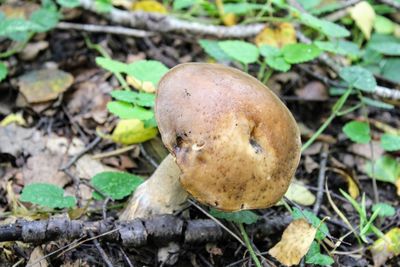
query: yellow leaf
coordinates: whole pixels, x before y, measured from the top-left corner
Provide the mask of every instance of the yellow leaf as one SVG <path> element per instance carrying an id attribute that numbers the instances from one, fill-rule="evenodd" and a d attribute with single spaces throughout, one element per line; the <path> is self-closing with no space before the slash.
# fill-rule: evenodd
<path id="1" fill-rule="evenodd" d="M 354 7 L 348 9 L 350 15 L 363 33 L 366 38 L 367 39 L 371 38 L 370 37 L 376 15 L 374 10 L 372 6 L 366 1 L 362 1 L 354 6 Z"/>
<path id="2" fill-rule="evenodd" d="M 400 196 L 400 177 L 398 177 L 396 181 L 397 195 Z"/>
<path id="3" fill-rule="evenodd" d="M 304 219 L 300 219 L 292 222 L 290 224 L 285 230 L 282 235 L 282 239 L 272 248 L 269 250 L 269 254 L 275 258 L 280 262 L 285 265 L 289 266 L 299 264 L 301 260 L 305 255 L 308 251 L 315 237 L 317 230 Z"/>
<path id="4" fill-rule="evenodd" d="M 346 181 L 348 185 L 348 189 L 347 190 L 351 197 L 355 199 L 359 196 L 360 193 L 359 190 L 358 186 L 353 177 L 347 172 L 341 169 L 337 168 L 331 168 L 329 169 L 337 173 L 343 177 Z"/>
<path id="5" fill-rule="evenodd" d="M 370 249 L 373 257 L 374 262 L 374 266 L 380 266 L 384 265 L 387 260 L 400 255 L 400 227 L 395 227 L 388 231 L 385 236 L 380 238 L 374 242 Z"/>
<path id="6" fill-rule="evenodd" d="M 153 93 L 157 90 L 156 89 L 152 82 L 146 81 L 143 82 L 131 76 L 127 76 L 126 80 L 128 84 L 139 90 L 149 93 Z"/>
<path id="7" fill-rule="evenodd" d="M 134 144 L 143 142 L 153 138 L 157 135 L 157 128 L 145 128 L 143 122 L 137 119 L 130 119 L 128 120 L 121 120 L 119 121 L 110 138 L 115 142 L 120 143 L 126 145 Z"/>
<path id="8" fill-rule="evenodd" d="M 0 122 L 0 126 L 2 126 L 4 127 L 12 123 L 16 123 L 17 125 L 24 126 L 26 125 L 26 122 L 21 113 L 13 113 L 8 115 Z"/>
<path id="9" fill-rule="evenodd" d="M 296 43 L 296 34 L 294 26 L 289 23 L 286 22 L 282 23 L 277 23 L 271 24 L 263 29 L 255 38 L 255 43 L 259 46 L 264 45 L 268 45 L 280 48 L 287 44 L 291 44 Z"/>
<path id="10" fill-rule="evenodd" d="M 224 25 L 228 26 L 232 26 L 236 24 L 237 22 L 237 18 L 235 14 L 231 13 L 225 13 L 224 9 L 224 5 L 222 0 L 216 0 L 215 3 L 217 7 L 219 15 Z"/>
<path id="11" fill-rule="evenodd" d="M 132 10 L 137 11 L 142 11 L 152 13 L 157 13 L 166 14 L 168 13 L 166 8 L 160 3 L 154 0 L 145 0 L 141 1 L 135 2 L 132 8 Z"/>
<path id="12" fill-rule="evenodd" d="M 286 193 L 285 192 L 285 197 L 297 203 L 305 206 L 309 206 L 313 204 L 315 201 L 315 196 L 305 187 L 304 183 L 298 180 L 294 180 L 290 185 Z"/>

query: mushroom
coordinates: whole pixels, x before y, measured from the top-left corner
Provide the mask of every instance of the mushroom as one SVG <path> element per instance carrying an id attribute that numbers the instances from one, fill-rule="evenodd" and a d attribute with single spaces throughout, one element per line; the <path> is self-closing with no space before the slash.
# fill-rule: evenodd
<path id="1" fill-rule="evenodd" d="M 249 209 L 267 208 L 279 201 L 288 188 L 299 162 L 301 143 L 299 129 L 290 111 L 270 89 L 253 77 L 239 70 L 218 64 L 198 63 L 185 63 L 172 68 L 160 81 L 157 92 L 155 111 L 161 137 L 170 154 L 164 160 L 154 174 L 137 189 L 121 217 L 127 219 L 161 213 L 173 213 L 183 207 L 189 195 L 204 204 L 226 211 L 235 211 Z"/>

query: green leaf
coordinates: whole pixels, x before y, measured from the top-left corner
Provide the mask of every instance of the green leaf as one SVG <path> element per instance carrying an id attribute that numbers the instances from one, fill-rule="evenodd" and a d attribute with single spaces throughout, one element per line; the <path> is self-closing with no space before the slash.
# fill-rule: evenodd
<path id="1" fill-rule="evenodd" d="M 383 43 L 377 43 L 369 44 L 369 48 L 371 48 L 385 55 L 395 56 L 399 56 L 400 54 L 400 45 L 399 43 L 391 42 L 387 42 Z"/>
<path id="2" fill-rule="evenodd" d="M 24 187 L 21 195 L 20 200 L 24 202 L 29 202 L 43 207 L 54 208 L 69 208 L 75 206 L 76 202 L 76 198 L 72 196 L 64 196 L 64 190 L 61 188 L 52 184 L 42 183 L 32 183 Z"/>
<path id="3" fill-rule="evenodd" d="M 319 244 L 315 241 L 313 241 L 309 250 L 305 257 L 306 257 L 305 260 L 307 264 L 314 264 L 324 266 L 332 265 L 334 262 L 334 261 L 330 256 L 326 255 L 320 253 L 320 248 Z"/>
<path id="4" fill-rule="evenodd" d="M 359 57 L 361 56 L 361 52 L 356 44 L 352 42 L 344 40 L 340 40 L 336 41 L 315 41 L 314 44 L 322 50 L 337 54 L 348 56 Z"/>
<path id="5" fill-rule="evenodd" d="M 57 0 L 57 2 L 60 6 L 70 8 L 74 8 L 80 6 L 80 4 L 79 0 Z"/>
<path id="6" fill-rule="evenodd" d="M 383 217 L 390 217 L 395 215 L 396 213 L 396 211 L 394 207 L 389 204 L 380 202 L 381 203 L 377 203 L 372 206 L 372 211 L 374 212 L 379 209 L 379 211 L 378 216 Z"/>
<path id="7" fill-rule="evenodd" d="M 258 215 L 251 211 L 246 210 L 234 212 L 225 212 L 221 211 L 211 208 L 210 210 L 210 214 L 215 217 L 221 219 L 223 219 L 237 223 L 252 224 L 256 222 L 260 217 Z"/>
<path id="8" fill-rule="evenodd" d="M 261 9 L 267 11 L 271 11 L 272 9 L 268 7 L 268 5 L 243 2 L 241 3 L 228 3 L 224 4 L 224 13 L 232 13 L 238 15 L 244 15 L 254 10 L 259 10 Z"/>
<path id="9" fill-rule="evenodd" d="M 151 119 L 154 115 L 154 113 L 150 110 L 145 109 L 141 107 L 135 106 L 129 103 L 121 101 L 112 101 L 107 104 L 107 107 L 110 112 L 115 115 L 121 118 L 122 119 L 136 119 L 143 120 L 143 121 Z"/>
<path id="10" fill-rule="evenodd" d="M 298 3 L 301 4 L 301 5 L 304 9 L 309 11 L 310 10 L 316 8 L 321 2 L 321 0 L 298 0 Z"/>
<path id="11" fill-rule="evenodd" d="M 268 66 L 279 71 L 285 72 L 289 70 L 291 66 L 289 63 L 287 63 L 283 57 L 282 53 L 278 48 L 267 45 L 263 45 L 258 49 L 260 50 L 260 54 L 265 57 L 265 62 L 266 62 Z"/>
<path id="12" fill-rule="evenodd" d="M 60 18 L 60 14 L 55 10 L 42 8 L 38 10 L 37 10 L 32 13 L 29 20 L 35 23 L 39 26 L 38 32 L 44 32 L 48 31 L 56 26 Z"/>
<path id="13" fill-rule="evenodd" d="M 186 8 L 188 8 L 194 5 L 198 1 L 190 0 L 174 0 L 173 3 L 173 10 L 175 11 L 180 10 Z"/>
<path id="14" fill-rule="evenodd" d="M 359 143 L 365 144 L 370 142 L 371 138 L 370 133 L 370 128 L 368 123 L 364 122 L 354 121 L 352 121 L 345 124 L 342 130 L 346 135 L 349 138 L 354 142 Z"/>
<path id="15" fill-rule="evenodd" d="M 318 240 L 323 240 L 328 234 L 329 236 L 329 232 L 328 228 L 325 223 L 324 223 L 313 213 L 307 210 L 302 211 L 296 207 L 295 207 L 292 212 L 292 216 L 294 220 L 303 218 L 307 220 L 314 228 L 318 229 L 315 238 Z"/>
<path id="16" fill-rule="evenodd" d="M 376 32 L 380 34 L 392 34 L 395 28 L 395 24 L 389 19 L 383 16 L 376 15 L 374 22 L 374 26 L 373 26 Z"/>
<path id="17" fill-rule="evenodd" d="M 300 17 L 301 22 L 306 25 L 319 31 L 328 36 L 337 38 L 346 37 L 350 35 L 350 32 L 345 28 L 341 26 L 326 20 L 323 20 L 311 15 L 306 13 L 302 13 Z"/>
<path id="18" fill-rule="evenodd" d="M 361 101 L 366 104 L 373 107 L 385 109 L 393 109 L 394 107 L 393 105 L 377 100 L 366 97 L 362 97 Z"/>
<path id="19" fill-rule="evenodd" d="M 96 57 L 96 64 L 105 69 L 113 73 L 122 73 L 126 72 L 127 69 L 129 65 L 122 62 L 103 57 Z"/>
<path id="20" fill-rule="evenodd" d="M 158 61 L 152 60 L 140 60 L 130 64 L 129 63 L 126 73 L 142 82 L 150 82 L 156 87 L 159 81 L 162 77 L 169 69 L 162 63 Z"/>
<path id="21" fill-rule="evenodd" d="M 319 56 L 320 55 L 322 51 L 316 46 L 312 44 L 288 44 L 290 45 L 285 45 L 282 49 L 283 56 L 285 60 L 289 63 L 294 64 L 300 63 L 312 60 Z"/>
<path id="22" fill-rule="evenodd" d="M 381 75 L 390 80 L 397 83 L 400 83 L 400 77 L 399 73 L 400 65 L 400 58 L 390 58 L 383 61 L 379 62 L 380 64 L 384 63 L 380 70 Z"/>
<path id="23" fill-rule="evenodd" d="M 205 51 L 208 55 L 220 62 L 229 61 L 232 59 L 222 50 L 218 44 L 218 41 L 216 41 L 203 39 L 198 41 L 200 45 Z"/>
<path id="24" fill-rule="evenodd" d="M 219 45 L 222 50 L 230 57 L 234 60 L 235 60 L 246 65 L 252 63 L 256 62 L 259 56 L 259 52 L 257 47 L 254 45 L 250 43 L 242 41 L 236 40 L 230 40 L 226 41 L 222 41 L 218 42 Z"/>
<path id="25" fill-rule="evenodd" d="M 341 69 L 339 73 L 339 76 L 349 84 L 349 85 L 361 90 L 368 92 L 374 92 L 377 84 L 375 79 L 372 73 L 369 71 L 359 66 L 349 66 L 351 67 L 346 67 Z"/>
<path id="26" fill-rule="evenodd" d="M 399 179 L 400 175 L 400 163 L 395 159 L 389 156 L 381 156 L 380 158 L 376 160 L 373 166 L 375 168 L 372 168 L 372 164 L 373 163 L 369 162 L 365 165 L 365 170 L 366 172 L 370 177 L 374 177 L 378 180 L 384 182 L 388 182 L 394 184 L 396 184 L 396 180 Z"/>
<path id="27" fill-rule="evenodd" d="M 143 179 L 135 175 L 123 172 L 104 172 L 96 174 L 91 180 L 91 184 L 95 187 L 95 189 L 99 191 L 103 194 L 115 200 L 119 200 L 131 194 L 143 181 Z"/>
<path id="28" fill-rule="evenodd" d="M 0 21 L 0 36 L 5 36 L 15 41 L 22 41 L 27 39 L 28 37 L 28 32 L 30 32 L 37 31 L 41 29 L 36 23 L 22 19 L 7 19 Z"/>
<path id="29" fill-rule="evenodd" d="M 95 5 L 94 5 L 97 12 L 101 13 L 105 13 L 110 12 L 113 6 L 112 5 L 111 0 L 95 0 Z"/>
<path id="30" fill-rule="evenodd" d="M 7 76 L 8 72 L 7 66 L 2 62 L 0 62 L 0 81 L 4 80 Z"/>
<path id="31" fill-rule="evenodd" d="M 153 94 L 148 93 L 138 92 L 123 90 L 115 90 L 111 92 L 111 96 L 116 99 L 122 101 L 132 103 L 140 106 L 149 107 L 154 107 L 155 101 L 155 95 Z"/>
<path id="32" fill-rule="evenodd" d="M 381 138 L 381 147 L 386 151 L 396 151 L 400 150 L 400 137 L 399 135 L 389 134 L 383 134 Z"/>

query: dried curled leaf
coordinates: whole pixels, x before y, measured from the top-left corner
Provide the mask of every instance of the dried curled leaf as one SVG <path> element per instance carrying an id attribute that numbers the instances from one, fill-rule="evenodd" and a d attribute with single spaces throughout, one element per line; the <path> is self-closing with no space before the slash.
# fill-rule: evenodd
<path id="1" fill-rule="evenodd" d="M 296 34 L 294 26 L 290 23 L 285 22 L 281 23 L 271 24 L 264 28 L 255 38 L 255 42 L 258 46 L 265 45 L 269 45 L 274 47 L 281 48 L 288 44 L 292 44 L 296 43 Z"/>

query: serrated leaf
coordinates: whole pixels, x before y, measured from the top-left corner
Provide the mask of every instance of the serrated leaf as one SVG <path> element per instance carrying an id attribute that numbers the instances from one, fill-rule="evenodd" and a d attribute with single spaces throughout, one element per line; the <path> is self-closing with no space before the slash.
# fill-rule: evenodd
<path id="1" fill-rule="evenodd" d="M 96 57 L 95 62 L 96 60 L 96 64 L 105 69 L 113 73 L 123 73 L 127 70 L 128 66 L 129 65 L 122 62 L 103 57 Z"/>
<path id="2" fill-rule="evenodd" d="M 274 69 L 284 72 L 288 71 L 290 69 L 291 65 L 285 61 L 285 60 L 280 49 L 267 45 L 263 45 L 259 48 L 261 55 L 265 57 L 265 61 L 267 65 Z"/>
<path id="3" fill-rule="evenodd" d="M 320 253 L 320 248 L 319 244 L 315 241 L 313 241 L 309 250 L 305 257 L 306 257 L 305 260 L 307 264 L 314 264 L 324 266 L 332 265 L 334 262 L 334 261 L 330 256 L 326 255 Z"/>
<path id="4" fill-rule="evenodd" d="M 0 81 L 4 80 L 7 76 L 8 72 L 8 68 L 7 67 L 3 62 L 0 62 Z"/>
<path id="5" fill-rule="evenodd" d="M 396 213 L 396 211 L 394 207 L 389 204 L 381 202 L 379 203 L 377 203 L 372 206 L 372 211 L 375 212 L 379 209 L 379 211 L 378 216 L 383 217 L 390 217 L 395 215 Z"/>
<path id="6" fill-rule="evenodd" d="M 360 29 L 367 39 L 369 39 L 370 38 L 376 14 L 372 6 L 366 1 L 362 1 L 350 8 L 349 9 L 350 16 L 353 18 L 356 24 Z"/>
<path id="7" fill-rule="evenodd" d="M 301 63 L 304 62 L 309 61 L 314 59 L 320 55 L 322 51 L 316 46 L 312 44 L 291 44 L 283 47 L 282 50 L 283 56 L 286 62 L 293 64 Z"/>
<path id="8" fill-rule="evenodd" d="M 203 40 L 201 40 L 198 41 L 200 45 L 205 51 L 208 55 L 220 62 L 229 61 L 232 59 L 222 50 L 218 44 L 218 41 L 201 39 Z"/>
<path id="9" fill-rule="evenodd" d="M 317 240 L 323 240 L 329 233 L 328 227 L 313 213 L 307 210 L 302 211 L 296 207 L 295 207 L 292 212 L 292 216 L 294 220 L 300 219 L 302 218 L 307 220 L 314 228 L 318 229 L 316 234 L 315 237 Z"/>
<path id="10" fill-rule="evenodd" d="M 21 195 L 20 200 L 24 202 L 29 202 L 43 207 L 54 208 L 69 208 L 75 206 L 76 202 L 75 197 L 71 196 L 64 196 L 64 190 L 61 188 L 52 184 L 40 183 L 32 183 L 24 187 Z"/>
<path id="11" fill-rule="evenodd" d="M 70 8 L 74 8 L 80 6 L 80 4 L 79 0 L 57 0 L 57 2 L 60 6 Z"/>
<path id="12" fill-rule="evenodd" d="M 378 180 L 384 182 L 388 182 L 397 185 L 396 182 L 400 177 L 400 163 L 395 159 L 389 156 L 381 156 L 381 157 L 377 159 L 374 163 L 373 167 L 372 169 L 372 164 L 373 163 L 369 162 L 365 165 L 365 170 L 367 174 L 371 177 L 375 177 Z"/>
<path id="13" fill-rule="evenodd" d="M 349 56 L 358 57 L 362 54 L 358 47 L 355 43 L 344 40 L 339 40 L 337 41 L 315 41 L 314 44 L 322 50 L 337 54 Z"/>
<path id="14" fill-rule="evenodd" d="M 114 142 L 126 145 L 141 143 L 151 139 L 155 137 L 158 133 L 157 128 L 145 128 L 144 124 L 141 120 L 135 119 L 130 119 L 128 120 L 120 120 L 112 133 L 111 138 Z"/>
<path id="15" fill-rule="evenodd" d="M 302 13 L 300 17 L 301 22 L 306 25 L 319 31 L 328 36 L 333 37 L 339 38 L 343 37 L 347 37 L 351 34 L 350 33 L 347 29 L 341 26 L 326 20 L 323 20 L 311 15 L 306 13 Z"/>
<path id="16" fill-rule="evenodd" d="M 387 58 L 389 59 L 385 59 L 383 67 L 380 68 L 381 74 L 381 75 L 390 80 L 397 83 L 400 83 L 400 75 L 398 75 L 400 67 L 400 58 Z M 378 63 L 383 63 L 381 62 L 380 62 Z"/>
<path id="17" fill-rule="evenodd" d="M 393 109 L 394 107 L 393 105 L 377 100 L 366 97 L 362 97 L 361 101 L 366 104 L 373 107 L 385 109 Z"/>
<path id="18" fill-rule="evenodd" d="M 374 22 L 374 28 L 375 32 L 382 34 L 392 34 L 395 28 L 395 24 L 389 19 L 383 16 L 381 16 L 377 15 Z"/>
<path id="19" fill-rule="evenodd" d="M 29 20 L 37 24 L 40 28 L 35 31 L 41 32 L 45 32 L 48 31 L 56 26 L 60 18 L 60 15 L 57 10 L 48 9 L 44 8 L 40 8 L 42 9 L 37 10 L 32 13 Z"/>
<path id="20" fill-rule="evenodd" d="M 396 151 L 400 150 L 400 137 L 399 135 L 389 134 L 383 134 L 381 137 L 381 147 L 386 151 Z"/>
<path id="21" fill-rule="evenodd" d="M 38 31 L 42 28 L 41 27 L 35 23 L 22 19 L 16 19 L 12 18 L 14 19 L 7 19 L 0 21 L 0 36 L 5 36 L 13 40 L 17 41 L 21 41 L 25 40 L 28 36 L 28 32 Z"/>
<path id="22" fill-rule="evenodd" d="M 370 128 L 368 123 L 364 122 L 354 121 L 352 121 L 345 124 L 342 130 L 346 135 L 349 138 L 354 142 L 359 143 L 365 144 L 370 142 L 371 138 L 370 133 Z"/>
<path id="23" fill-rule="evenodd" d="M 372 73 L 364 68 L 363 68 L 359 66 L 349 66 L 351 67 L 346 67 L 341 69 L 339 73 L 339 76 L 349 84 L 349 85 L 361 90 L 368 92 L 374 92 L 376 87 L 377 86 L 376 81 Z"/>
<path id="24" fill-rule="evenodd" d="M 132 119 L 147 120 L 151 119 L 154 115 L 153 111 L 145 109 L 141 107 L 135 106 L 129 103 L 121 101 L 112 101 L 107 104 L 107 107 L 110 112 L 119 117 L 122 119 Z"/>
<path id="25" fill-rule="evenodd" d="M 164 74 L 169 70 L 164 64 L 158 61 L 152 60 L 140 60 L 133 63 L 129 64 L 127 70 L 126 68 L 126 73 L 131 76 L 142 82 L 151 82 L 155 88 L 157 86 L 159 81 Z"/>
<path id="26" fill-rule="evenodd" d="M 147 107 L 154 107 L 155 101 L 155 95 L 153 94 L 148 93 L 138 92 L 123 90 L 115 90 L 111 92 L 111 96 L 116 99 L 122 101 L 132 103 L 140 106 Z"/>
<path id="27" fill-rule="evenodd" d="M 225 212 L 221 211 L 211 208 L 210 210 L 210 214 L 215 217 L 221 219 L 223 219 L 237 223 L 250 224 L 255 223 L 259 218 L 260 220 L 260 216 L 251 211 L 246 210 L 234 212 Z"/>
<path id="28" fill-rule="evenodd" d="M 99 191 L 103 194 L 115 200 L 119 200 L 131 194 L 143 181 L 143 179 L 135 175 L 123 172 L 103 172 L 95 175 L 91 180 L 91 184 L 95 189 Z"/>
<path id="29" fill-rule="evenodd" d="M 246 65 L 252 63 L 256 62 L 259 56 L 259 52 L 257 47 L 254 45 L 250 43 L 242 41 L 236 40 L 230 40 L 226 41 L 221 41 L 217 43 L 220 47 L 230 58 Z"/>

